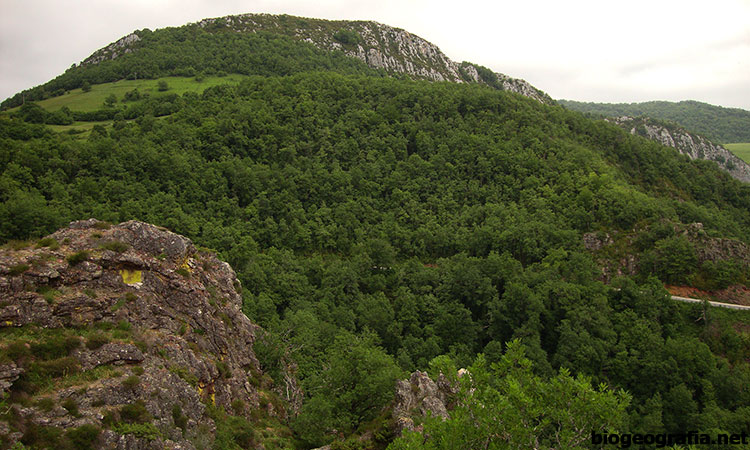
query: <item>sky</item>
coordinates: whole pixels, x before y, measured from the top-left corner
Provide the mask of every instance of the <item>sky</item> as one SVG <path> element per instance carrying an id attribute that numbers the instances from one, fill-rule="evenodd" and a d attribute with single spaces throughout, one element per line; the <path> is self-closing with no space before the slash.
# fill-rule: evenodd
<path id="1" fill-rule="evenodd" d="M 626 1 L 586 0 L 497 0 L 493 1 L 395 0 L 362 1 L 351 0 L 0 0 L 0 100 L 54 78 L 98 49 L 138 29 L 177 26 L 205 18 L 244 13 L 271 13 L 330 19 L 373 20 L 407 30 L 439 46 L 454 61 L 470 61 L 533 84 L 556 99 L 615 103 L 657 100 L 696 100 L 723 106 L 750 109 L 750 0 L 632 0 Z"/>

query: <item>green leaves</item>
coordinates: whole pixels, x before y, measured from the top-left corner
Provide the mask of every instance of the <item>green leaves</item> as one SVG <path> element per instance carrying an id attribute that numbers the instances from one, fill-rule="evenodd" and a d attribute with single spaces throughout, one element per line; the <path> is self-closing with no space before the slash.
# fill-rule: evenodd
<path id="1" fill-rule="evenodd" d="M 583 376 L 573 377 L 566 369 L 561 369 L 558 375 L 548 380 L 534 374 L 531 361 L 526 358 L 519 341 L 510 342 L 502 360 L 489 366 L 481 355 L 459 381 L 461 388 L 456 409 L 450 412 L 450 419 L 443 421 L 438 418 L 426 418 L 423 433 L 410 433 L 390 445 L 389 450 L 437 449 L 516 449 L 525 448 L 548 449 L 567 449 L 586 448 L 592 432 L 618 432 L 627 420 L 626 410 L 631 397 L 623 391 L 611 390 L 605 385 L 593 387 L 590 379 Z"/>
<path id="2" fill-rule="evenodd" d="M 334 438 L 333 429 L 348 435 L 359 425 L 375 418 L 383 407 L 394 397 L 396 379 L 401 376 L 401 372 L 394 363 L 393 358 L 373 344 L 372 338 L 340 334 L 321 362 L 320 372 L 307 381 L 309 400 L 303 403 L 302 411 L 295 421 L 294 428 L 304 440 L 312 445 L 321 445 Z"/>

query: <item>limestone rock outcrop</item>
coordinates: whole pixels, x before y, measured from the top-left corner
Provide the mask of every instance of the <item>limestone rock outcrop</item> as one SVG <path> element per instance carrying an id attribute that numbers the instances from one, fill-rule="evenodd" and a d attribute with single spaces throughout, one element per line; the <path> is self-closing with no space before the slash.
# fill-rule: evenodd
<path id="1" fill-rule="evenodd" d="M 458 393 L 457 386 L 453 385 L 441 374 L 435 382 L 425 372 L 417 371 L 411 374 L 409 380 L 401 380 L 397 381 L 393 412 L 393 417 L 397 436 L 406 430 L 411 431 L 421 431 L 419 426 L 415 425 L 415 418 L 428 416 L 445 418 L 449 417 L 448 409 L 454 396 Z"/>
<path id="2" fill-rule="evenodd" d="M 723 169 L 736 179 L 747 183 L 750 182 L 750 165 L 723 147 L 708 140 L 701 136 L 689 132 L 679 126 L 669 126 L 647 118 L 634 118 L 626 116 L 607 119 L 635 135 L 639 135 L 676 149 L 681 153 L 692 159 L 702 159 L 714 161 Z"/>
<path id="3" fill-rule="evenodd" d="M 78 221 L 26 248 L 0 250 L 0 348 L 4 361 L 0 361 L 0 390 L 10 396 L 14 420 L 0 427 L 5 440 L 12 443 L 39 426 L 64 430 L 89 424 L 101 429 L 96 448 L 130 449 L 151 448 L 195 449 L 195 443 L 212 435 L 215 425 L 207 410 L 214 406 L 248 417 L 267 403 L 256 382 L 263 374 L 252 348 L 260 329 L 241 312 L 240 284 L 232 268 L 209 251 L 197 249 L 189 239 L 153 225 L 132 221 L 113 226 L 94 220 Z M 38 390 L 40 373 L 51 379 Z M 140 422 L 125 416 L 140 410 Z M 32 370 L 37 378 L 26 378 L 23 372 Z"/>

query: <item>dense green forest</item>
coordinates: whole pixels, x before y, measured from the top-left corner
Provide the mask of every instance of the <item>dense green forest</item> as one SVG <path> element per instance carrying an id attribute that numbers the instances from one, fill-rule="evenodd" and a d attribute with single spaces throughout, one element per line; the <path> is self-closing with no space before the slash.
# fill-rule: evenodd
<path id="1" fill-rule="evenodd" d="M 608 117 L 627 116 L 644 116 L 672 122 L 683 127 L 692 132 L 698 133 L 717 143 L 729 143 L 750 142 L 750 111 L 737 108 L 727 108 L 694 101 L 669 102 L 663 101 L 655 101 L 639 103 L 621 104 L 591 103 L 568 100 L 558 100 L 559 103 L 569 109 L 595 115 Z"/>
<path id="2" fill-rule="evenodd" d="M 47 112 L 29 103 L 12 117 L 0 117 L 0 241 L 40 237 L 75 219 L 93 217 L 114 222 L 137 219 L 164 226 L 218 252 L 237 272 L 243 284 L 244 312 L 268 331 L 255 347 L 264 369 L 278 385 L 291 372 L 306 392 L 300 413 L 290 424 L 302 446 L 316 446 L 357 433 L 379 421 L 393 396 L 393 383 L 411 371 L 439 367 L 470 367 L 480 391 L 447 422 L 428 424 L 434 445 L 410 435 L 393 443 L 394 448 L 440 448 L 437 436 L 466 436 L 466 449 L 495 433 L 520 443 L 523 419 L 506 430 L 495 430 L 492 415 L 525 397 L 538 399 L 538 417 L 570 409 L 544 400 L 557 391 L 594 399 L 576 411 L 589 427 L 606 423 L 621 431 L 650 433 L 696 431 L 741 433 L 750 429 L 750 342 L 746 330 L 750 317 L 671 303 L 661 282 L 723 277 L 725 284 L 746 282 L 748 269 L 736 261 L 699 266 L 694 245 L 678 230 L 701 221 L 707 234 L 750 242 L 750 187 L 734 180 L 709 161 L 691 161 L 670 149 L 571 111 L 482 86 L 385 78 L 356 62 L 278 37 L 227 35 L 178 37 L 195 31 L 188 27 L 169 38 L 211 51 L 175 55 L 174 63 L 154 61 L 145 50 L 94 66 L 72 69 L 49 86 L 61 89 L 123 77 L 146 64 L 160 64 L 148 76 L 162 75 L 181 61 L 195 69 L 235 71 L 252 75 L 237 86 L 215 86 L 202 92 L 151 98 L 132 107 L 106 107 L 85 120 L 112 120 L 111 128 L 97 125 L 86 139 L 55 133 L 43 125 Z M 632 251 L 648 263 L 637 276 L 601 283 L 601 269 L 581 241 L 584 232 L 634 233 Z M 222 56 L 223 65 L 213 66 L 200 58 L 228 48 L 227 39 L 249 48 L 252 71 L 231 63 L 235 54 Z M 554 428 L 544 429 L 543 444 L 556 449 Z M 489 415 L 480 426 L 468 419 L 481 410 Z M 385 447 L 394 437 L 380 435 L 372 445 Z M 185 49 L 169 39 L 163 48 Z M 260 58 L 251 50 L 257 42 L 263 52 Z M 598 407 L 607 417 L 588 415 Z"/>

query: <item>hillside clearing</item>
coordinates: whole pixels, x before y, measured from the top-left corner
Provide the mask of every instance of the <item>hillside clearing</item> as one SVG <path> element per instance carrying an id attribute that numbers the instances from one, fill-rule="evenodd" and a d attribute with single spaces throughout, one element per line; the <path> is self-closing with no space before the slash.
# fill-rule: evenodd
<path id="1" fill-rule="evenodd" d="M 750 163 L 750 143 L 734 143 L 730 144 L 725 144 L 724 147 L 746 162 Z"/>
<path id="2" fill-rule="evenodd" d="M 85 92 L 80 88 L 72 90 L 63 95 L 39 101 L 37 104 L 48 111 L 55 111 L 65 106 L 74 111 L 94 111 L 101 108 L 108 96 L 114 94 L 119 105 L 123 100 L 125 93 L 137 89 L 143 95 L 155 96 L 175 93 L 180 94 L 187 92 L 195 92 L 200 93 L 210 87 L 225 84 L 236 84 L 246 77 L 242 75 L 233 74 L 221 77 L 215 76 L 207 76 L 200 81 L 194 77 L 164 77 L 156 79 L 121 80 L 114 82 L 92 85 L 90 92 Z M 158 86 L 161 81 L 167 82 L 168 90 L 159 92 Z M 11 113 L 19 108 L 17 108 L 7 110 Z"/>

